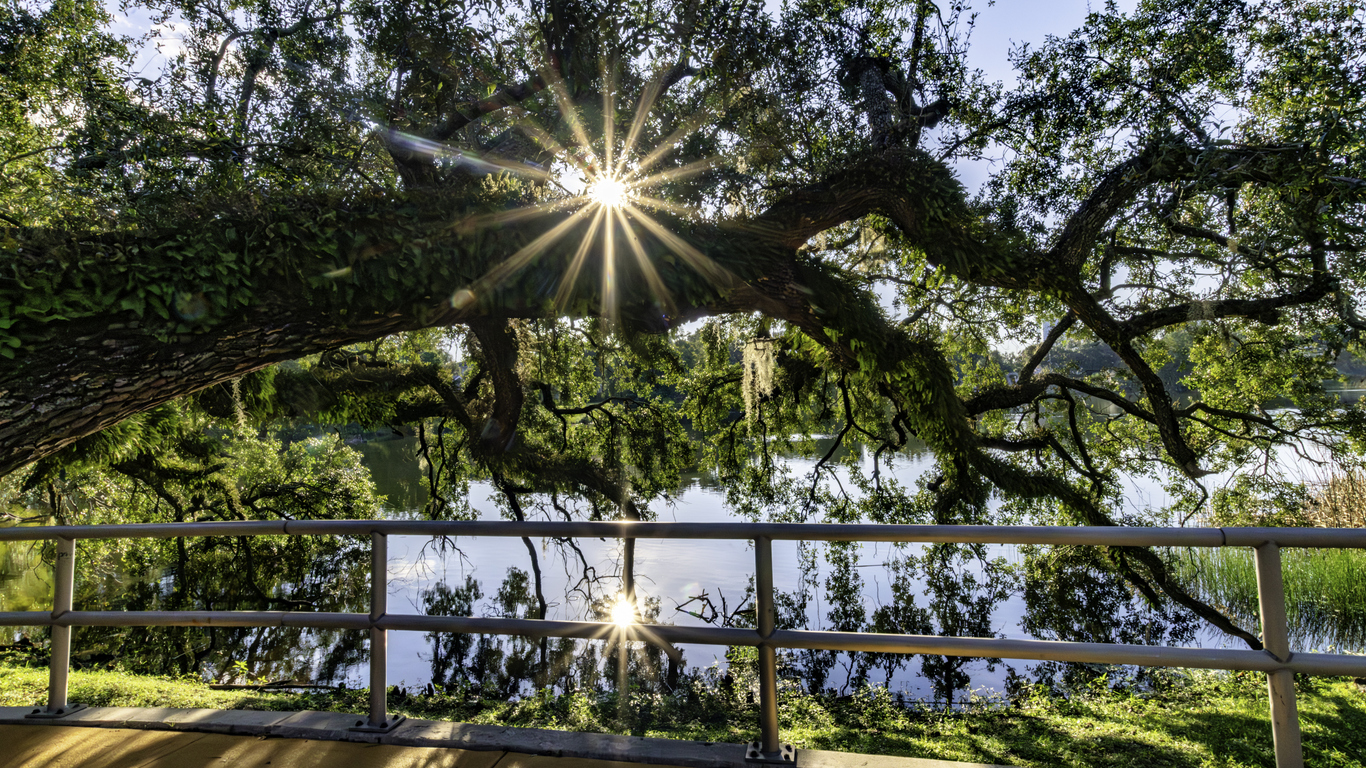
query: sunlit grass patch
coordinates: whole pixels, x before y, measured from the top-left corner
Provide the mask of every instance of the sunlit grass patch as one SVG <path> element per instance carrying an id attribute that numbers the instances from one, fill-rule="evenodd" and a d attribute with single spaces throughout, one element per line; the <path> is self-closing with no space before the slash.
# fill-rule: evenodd
<path id="1" fill-rule="evenodd" d="M 802 748 L 1025 766 L 1235 768 L 1274 765 L 1265 678 L 1255 673 L 1193 672 L 1174 676 L 1174 684 L 1158 692 L 1114 691 L 1101 685 L 1069 698 L 1050 697 L 1041 688 L 1015 699 L 973 699 L 961 710 L 948 711 L 898 699 L 879 688 L 868 688 L 846 697 L 811 696 L 794 687 L 783 690 L 780 707 L 783 740 Z M 411 717 L 586 732 L 614 732 L 668 738 L 741 743 L 757 737 L 758 710 L 742 685 L 726 691 L 703 676 L 689 677 L 673 695 L 633 693 L 630 720 L 618 721 L 616 694 L 584 691 L 559 694 L 546 691 L 514 701 L 479 700 L 462 688 L 424 692 L 391 691 L 391 711 Z M 70 700 L 98 706 L 187 707 L 365 712 L 367 697 L 365 690 L 297 692 L 214 691 L 195 679 L 138 676 L 115 671 L 74 671 L 71 678 Z M 1366 690 L 1350 679 L 1300 678 L 1296 684 L 1308 766 L 1366 767 Z M 32 705 L 45 699 L 46 669 L 0 665 L 0 705 Z"/>

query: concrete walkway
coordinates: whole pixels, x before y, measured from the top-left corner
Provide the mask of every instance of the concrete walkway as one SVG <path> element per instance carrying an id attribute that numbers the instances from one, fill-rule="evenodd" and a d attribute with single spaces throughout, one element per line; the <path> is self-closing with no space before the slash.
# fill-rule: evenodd
<path id="1" fill-rule="evenodd" d="M 744 760 L 744 745 L 418 720 L 407 720 L 387 734 L 349 731 L 359 718 L 339 713 L 106 707 L 84 708 L 56 721 L 27 719 L 33 708 L 0 707 L 0 768 L 261 768 L 326 768 L 641 768 L 641 763 L 674 768 L 756 768 Z M 994 768 L 979 764 L 798 749 L 796 768 Z"/>

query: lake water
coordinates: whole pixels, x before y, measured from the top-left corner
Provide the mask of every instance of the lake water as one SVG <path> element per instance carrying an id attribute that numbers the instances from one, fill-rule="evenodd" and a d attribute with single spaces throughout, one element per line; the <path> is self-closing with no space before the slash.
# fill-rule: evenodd
<path id="1" fill-rule="evenodd" d="M 660 600 L 660 622 L 700 626 L 703 621 L 676 608 L 704 591 L 719 605 L 723 596 L 732 609 L 743 596 L 754 572 L 754 552 L 747 541 L 641 540 L 636 543 L 637 591 L 644 597 Z M 497 537 L 461 538 L 453 542 L 458 549 L 441 549 L 430 538 L 395 536 L 389 542 L 390 611 L 422 614 L 421 592 L 442 581 L 456 587 L 470 575 L 482 582 L 485 604 L 512 566 L 531 572 L 529 555 L 521 539 Z M 393 517 L 416 517 L 426 501 L 425 482 L 416 455 L 416 441 L 412 438 L 357 444 Z M 45 610 L 50 604 L 50 577 L 19 547 L 0 548 L 0 611 Z M 671 504 L 656 504 L 652 509 L 658 520 L 688 522 L 733 522 L 722 492 L 706 476 L 689 476 Z M 579 580 L 582 565 L 565 560 L 554 545 L 538 541 L 549 619 L 585 619 L 586 604 L 569 589 Z M 423 632 L 390 632 L 389 682 L 411 688 L 424 687 L 431 679 L 431 648 Z M 866 543 L 857 549 L 864 610 L 868 615 L 891 599 L 890 576 L 883 564 L 898 554 L 921 551 L 915 544 L 898 553 L 891 544 Z M 1009 668 L 1027 677 L 1038 662 L 1008 660 L 989 670 L 986 661 L 974 660 L 966 667 L 971 689 L 982 694 L 1003 691 Z M 1028 607 L 1018 589 L 992 609 L 987 634 L 1012 638 L 1031 638 L 1021 625 Z M 797 590 L 801 572 L 797 542 L 774 542 L 774 586 L 781 591 Z M 585 559 L 600 575 L 619 572 L 620 543 L 590 539 L 579 541 Z M 890 678 L 890 688 L 914 698 L 933 698 L 917 657 Z M 724 647 L 683 644 L 688 667 L 725 665 Z M 469 503 L 481 519 L 501 519 L 488 483 L 473 484 Z M 903 454 L 891 474 L 908 485 L 928 467 L 928 457 Z M 1133 483 L 1129 495 L 1135 507 L 1162 506 L 1166 494 L 1158 487 Z M 822 589 L 817 587 L 807 608 L 810 629 L 829 629 Z M 295 653 L 319 655 L 329 639 L 320 632 L 294 648 L 282 648 L 267 656 Z M 362 663 L 343 667 L 331 682 L 345 681 L 350 687 L 367 685 L 366 666 Z M 1246 647 L 1214 631 L 1201 631 L 1196 645 Z M 1017 562 L 1021 556 L 1013 546 L 987 547 L 987 556 Z M 827 685 L 841 689 L 846 673 L 836 664 Z M 797 483 L 813 462 L 789 461 Z M 962 566 L 980 577 L 981 565 L 970 559 Z M 821 586 L 830 567 L 819 557 Z M 608 577 L 600 586 L 615 592 L 616 580 Z M 486 613 L 489 606 L 481 604 L 474 613 Z M 871 679 L 880 683 L 884 679 L 875 671 Z"/>
<path id="2" fill-rule="evenodd" d="M 718 603 L 723 594 L 733 608 L 754 574 L 754 548 L 746 541 L 641 540 L 636 543 L 637 590 L 643 596 L 661 600 L 660 621 L 681 625 L 705 625 L 701 620 L 674 607 L 705 591 Z M 439 552 L 426 537 L 390 537 L 390 609 L 421 613 L 420 592 L 435 582 L 462 583 L 467 573 L 484 583 L 486 595 L 495 589 L 511 565 L 530 572 L 530 559 L 523 542 L 516 538 L 488 537 L 459 539 L 460 552 Z M 426 502 L 425 482 L 415 456 L 416 442 L 410 439 L 360 444 L 381 493 L 389 498 L 394 516 L 409 517 Z M 687 479 L 672 505 L 657 505 L 653 510 L 660 521 L 695 522 L 735 522 L 724 501 L 724 494 L 708 477 L 695 475 Z M 409 686 L 424 686 L 431 678 L 429 644 L 421 632 L 392 632 L 390 638 L 389 676 Z M 542 567 L 550 619 L 583 619 L 584 603 L 564 598 L 567 588 L 579 578 L 579 563 L 568 564 L 541 541 Z M 891 598 L 888 572 L 881 566 L 896 554 L 891 543 L 864 543 L 858 547 L 864 609 L 868 615 Z M 1004 691 L 1008 665 L 1023 675 L 1037 662 L 1009 660 L 990 669 L 984 660 L 969 663 L 970 688 L 984 694 Z M 800 572 L 797 542 L 774 541 L 774 587 L 782 592 L 797 590 Z M 991 616 L 991 633 L 1010 638 L 1031 638 L 1020 626 L 1026 607 L 1019 592 L 997 606 Z M 603 573 L 619 572 L 620 545 L 615 541 L 581 540 L 585 557 Z M 932 698 L 929 684 L 919 672 L 918 659 L 895 673 L 889 687 L 914 698 Z M 689 666 L 725 665 L 723 646 L 680 645 Z M 472 485 L 470 503 L 481 519 L 501 519 L 489 483 Z M 903 455 L 890 474 L 908 485 L 931 465 L 928 456 Z M 829 629 L 820 588 L 807 609 L 811 629 Z M 1158 504 L 1166 497 L 1160 488 L 1134 487 L 1135 501 Z M 987 557 L 1019 560 L 1015 546 L 988 546 Z M 802 482 L 813 461 L 789 460 L 796 482 Z M 845 678 L 837 665 L 828 684 L 839 689 Z M 364 685 L 364 669 L 352 671 L 353 684 Z M 923 549 L 913 544 L 904 551 L 919 553 Z M 1206 643 L 1223 644 L 1218 638 L 1208 636 Z M 971 560 L 965 567 L 981 573 Z"/>

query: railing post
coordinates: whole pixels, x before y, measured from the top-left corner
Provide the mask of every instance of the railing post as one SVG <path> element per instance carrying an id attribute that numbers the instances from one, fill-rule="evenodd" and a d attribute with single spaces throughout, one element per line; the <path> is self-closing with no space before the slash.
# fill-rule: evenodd
<path id="1" fill-rule="evenodd" d="M 370 630 L 370 693 L 369 724 L 373 727 L 383 727 L 387 722 L 387 631 L 372 626 Z M 387 534 L 371 532 L 372 566 L 370 600 L 370 618 L 373 623 L 380 620 L 387 611 Z"/>
<path id="2" fill-rule="evenodd" d="M 618 720 L 626 721 L 630 714 L 629 673 L 629 634 L 624 626 L 617 629 L 619 641 L 617 657 L 616 677 L 618 696 Z M 634 581 L 635 538 L 623 538 L 621 590 L 618 599 L 631 607 L 633 613 L 632 618 L 633 623 L 637 620 Z"/>
<path id="3" fill-rule="evenodd" d="M 760 740 L 748 746 L 746 760 L 761 762 L 793 762 L 795 754 L 791 747 L 780 744 L 777 689 L 776 649 L 770 644 L 764 641 L 758 647 L 760 694 Z M 758 634 L 762 640 L 769 641 L 775 629 L 772 543 L 771 538 L 762 536 L 755 539 L 756 564 L 756 622 Z"/>
<path id="4" fill-rule="evenodd" d="M 387 631 L 374 625 L 384 617 L 387 611 L 387 535 L 373 530 L 371 536 L 372 552 L 370 602 L 370 660 L 369 664 L 370 688 L 369 713 L 368 720 L 359 722 L 349 730 L 367 732 L 389 732 L 406 718 L 402 716 L 390 719 L 387 715 Z"/>
<path id="5" fill-rule="evenodd" d="M 60 715 L 67 707 L 68 683 L 72 629 L 70 625 L 53 624 L 51 628 L 51 653 L 47 713 Z M 74 587 L 75 539 L 57 538 L 54 572 L 54 590 L 52 619 L 59 620 L 73 608 Z"/>
<path id="6" fill-rule="evenodd" d="M 1268 541 L 1254 549 L 1264 649 L 1279 661 L 1286 662 L 1292 657 L 1289 647 L 1280 549 L 1277 543 Z M 1290 670 L 1278 670 L 1268 674 L 1269 697 L 1277 768 L 1300 768 L 1304 765 L 1294 683 L 1294 673 Z"/>
<path id="7" fill-rule="evenodd" d="M 72 626 L 65 623 L 55 623 L 50 626 L 51 650 L 47 706 L 43 708 L 36 708 L 25 717 L 36 719 L 52 719 L 59 718 L 84 708 L 84 704 L 72 704 L 67 701 Z M 54 566 L 54 590 L 51 617 L 54 622 L 60 621 L 73 609 L 75 554 L 75 538 L 57 537 L 56 542 L 56 556 Z"/>

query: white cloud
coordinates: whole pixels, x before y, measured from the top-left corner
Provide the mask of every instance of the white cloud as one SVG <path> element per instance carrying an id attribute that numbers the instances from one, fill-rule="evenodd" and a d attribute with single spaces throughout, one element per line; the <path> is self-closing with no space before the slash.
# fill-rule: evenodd
<path id="1" fill-rule="evenodd" d="M 159 53 L 172 60 L 186 53 L 186 48 L 182 34 L 174 23 L 167 22 L 153 25 L 151 29 L 155 36 L 153 43 Z"/>

